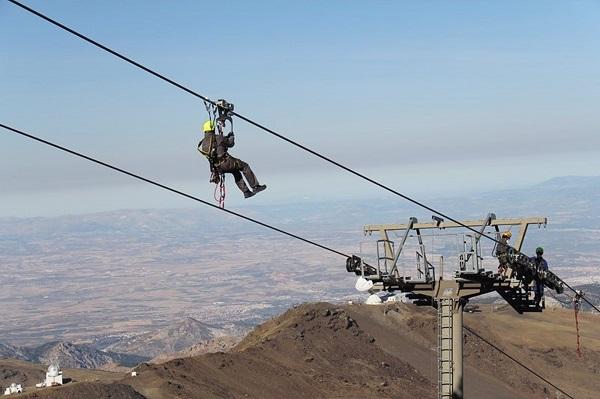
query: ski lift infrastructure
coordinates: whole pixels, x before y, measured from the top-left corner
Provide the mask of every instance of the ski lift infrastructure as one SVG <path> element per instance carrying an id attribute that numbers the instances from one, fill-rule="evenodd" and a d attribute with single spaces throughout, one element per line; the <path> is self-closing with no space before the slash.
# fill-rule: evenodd
<path id="1" fill-rule="evenodd" d="M 499 219 L 493 214 L 488 214 L 485 219 L 473 221 L 460 221 L 352 169 L 247 117 L 232 110 L 229 115 L 236 117 L 345 171 L 428 211 L 433 214 L 431 222 L 421 223 L 415 218 L 410 218 L 406 224 L 366 225 L 364 231 L 367 235 L 378 234 L 376 255 L 372 266 L 357 255 L 351 255 L 199 198 L 160 183 L 8 125 L 0 122 L 0 127 L 6 130 L 145 182 L 203 204 L 262 226 L 345 258 L 347 271 L 358 275 L 362 286 L 373 292 L 384 291 L 407 293 L 417 304 L 433 306 L 438 309 L 438 397 L 442 399 L 460 399 L 464 398 L 462 382 L 463 309 L 470 297 L 497 291 L 518 313 L 543 311 L 543 306 L 537 306 L 530 298 L 531 284 L 534 279 L 560 294 L 567 288 L 600 313 L 599 308 L 551 271 L 539 272 L 528 256 L 520 251 L 528 227 L 532 225 L 546 226 L 547 218 Z M 200 94 L 39 12 L 15 0 L 6 0 L 11 3 L 66 31 L 116 57 L 200 99 L 206 103 L 218 108 L 220 103 Z M 508 249 L 508 261 L 511 273 L 497 273 L 484 267 L 486 257 L 482 250 L 482 238 L 496 245 L 501 244 L 499 234 L 500 229 L 509 226 L 519 228 L 515 246 Z M 444 256 L 427 247 L 423 231 L 430 232 L 431 241 L 443 242 L 451 234 L 459 243 L 456 266 L 451 277 L 444 269 Z M 406 254 L 412 240 L 416 240 L 414 276 L 407 268 L 405 263 L 399 264 L 400 257 Z M 568 397 L 573 397 L 509 355 L 503 352 L 507 356 Z M 399 234 L 400 242 L 396 242 L 390 239 L 390 234 Z M 501 351 L 476 333 L 479 338 Z"/>
<path id="2" fill-rule="evenodd" d="M 514 219 L 497 219 L 495 214 L 489 213 L 485 219 L 446 223 L 442 218 L 434 215 L 431 222 L 421 223 L 413 216 L 406 224 L 368 225 L 363 229 L 366 235 L 377 233 L 375 266 L 368 265 L 358 256 L 348 257 L 346 270 L 360 276 L 356 285 L 357 289 L 372 292 L 404 292 L 418 305 L 427 305 L 437 308 L 438 326 L 437 330 L 438 348 L 438 398 L 443 399 L 463 398 L 463 310 L 469 299 L 480 295 L 497 292 L 520 314 L 527 312 L 542 312 L 544 305 L 531 296 L 533 284 L 543 284 L 560 294 L 565 290 L 562 281 L 550 271 L 539 270 L 534 261 L 520 252 L 529 225 L 545 226 L 548 219 L 541 217 Z M 518 231 L 515 247 L 508 249 L 507 269 L 497 272 L 485 268 L 481 239 L 489 227 L 500 241 L 500 229 L 517 225 Z M 449 240 L 457 242 L 455 269 L 450 277 L 444 275 L 444 255 L 437 255 L 438 263 L 434 259 L 435 248 L 426 244 L 434 234 L 424 235 L 425 231 L 444 232 L 437 240 L 442 243 Z M 399 263 L 400 257 L 409 246 L 410 239 L 415 242 L 413 270 L 407 270 L 406 262 Z M 401 232 L 398 246 L 389 238 L 393 232 Z M 474 234 L 466 227 L 479 228 L 478 233 Z"/>

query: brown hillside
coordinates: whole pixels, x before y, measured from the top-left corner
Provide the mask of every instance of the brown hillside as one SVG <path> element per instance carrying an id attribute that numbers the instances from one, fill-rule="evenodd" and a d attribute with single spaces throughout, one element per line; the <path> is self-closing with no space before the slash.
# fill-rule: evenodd
<path id="1" fill-rule="evenodd" d="M 587 314 L 582 316 L 581 325 L 582 342 L 585 348 L 585 356 L 581 359 L 576 356 L 576 342 L 573 313 L 565 310 L 550 310 L 540 314 L 519 315 L 508 307 L 493 312 L 491 306 L 478 313 L 465 313 L 464 324 L 476 332 L 578 399 L 597 399 L 600 391 L 600 317 Z M 389 353 L 407 361 L 432 381 L 437 381 L 436 345 L 436 315 L 434 309 L 403 305 L 376 306 L 357 305 L 346 308 L 348 312 L 367 333 L 375 336 L 377 345 Z M 465 396 L 472 398 L 515 399 L 556 398 L 555 390 L 466 331 L 465 338 Z"/>
<path id="2" fill-rule="evenodd" d="M 311 304 L 297 307 L 259 327 L 247 337 L 230 353 L 210 354 L 194 358 L 174 360 L 160 365 L 144 365 L 138 368 L 139 377 L 125 379 L 137 390 L 150 398 L 272 398 L 364 398 L 368 397 L 391 398 L 425 398 L 434 396 L 436 388 L 407 362 L 380 349 L 373 337 L 363 331 L 346 310 L 329 304 Z"/>
<path id="3" fill-rule="evenodd" d="M 436 346 L 436 318 L 434 309 L 400 304 L 375 306 L 363 305 L 343 306 L 322 303 L 299 306 L 259 326 L 231 351 L 173 360 L 160 364 L 143 364 L 137 368 L 138 376 L 134 377 L 105 372 L 94 376 L 105 383 L 114 378 L 118 388 L 112 397 L 140 393 L 150 399 L 177 398 L 229 398 L 281 399 L 286 398 L 435 398 L 437 377 Z M 580 315 L 583 358 L 576 357 L 573 312 L 565 310 L 548 310 L 541 314 L 518 315 L 512 309 L 481 306 L 482 312 L 465 314 L 465 325 L 545 377 L 577 399 L 597 399 L 600 391 L 600 316 L 588 314 Z M 565 398 L 557 395 L 555 390 L 469 333 L 465 333 L 465 397 L 472 399 L 528 399 Z M 78 383 L 47 391 L 56 393 L 69 392 L 90 399 L 105 397 L 109 385 Z M 77 381 L 93 381 L 90 370 L 68 370 Z M 125 392 L 118 383 L 131 385 L 133 390 Z M 37 396 L 63 398 L 70 396 Z"/>
<path id="4" fill-rule="evenodd" d="M 43 380 L 45 377 L 46 368 L 41 365 L 20 360 L 8 359 L 0 359 L 0 389 L 3 394 L 4 389 L 12 383 L 17 383 L 23 386 L 35 386 L 35 384 Z"/>
<path id="5" fill-rule="evenodd" d="M 25 393 L 17 396 L 18 398 L 29 399 L 37 398 L 42 399 L 133 399 L 146 399 L 138 393 L 129 385 L 118 383 L 107 384 L 95 382 L 81 382 L 68 384 L 61 387 L 56 387 L 37 390 L 29 393 Z"/>

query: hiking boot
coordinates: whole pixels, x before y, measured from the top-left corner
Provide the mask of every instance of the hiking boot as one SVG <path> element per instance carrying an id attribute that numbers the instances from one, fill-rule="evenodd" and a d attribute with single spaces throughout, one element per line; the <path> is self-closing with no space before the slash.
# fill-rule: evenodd
<path id="1" fill-rule="evenodd" d="M 254 194 L 255 194 L 262 191 L 266 189 L 268 187 L 265 185 L 257 185 L 254 189 Z"/>
<path id="2" fill-rule="evenodd" d="M 256 192 L 249 191 L 245 191 L 244 194 L 244 198 L 249 198 L 253 196 Z"/>

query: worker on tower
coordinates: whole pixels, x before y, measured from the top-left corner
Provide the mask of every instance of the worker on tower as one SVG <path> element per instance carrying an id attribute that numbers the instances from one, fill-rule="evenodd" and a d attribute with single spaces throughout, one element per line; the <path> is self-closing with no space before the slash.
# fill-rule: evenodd
<path id="1" fill-rule="evenodd" d="M 501 238 L 496 248 L 496 256 L 499 260 L 498 273 L 504 276 L 507 271 L 509 266 L 508 251 L 509 247 L 508 240 L 512 237 L 512 233 L 510 231 L 506 231 L 502 233 Z"/>
<path id="2" fill-rule="evenodd" d="M 541 246 L 536 249 L 536 257 L 529 259 L 534 263 L 536 267 L 536 273 L 534 279 L 534 294 L 535 292 L 534 301 L 536 302 L 536 306 L 539 307 L 544 294 L 544 285 L 543 280 L 545 276 L 545 273 L 548 269 L 548 265 L 547 261 L 543 257 L 544 250 Z"/>
<path id="3" fill-rule="evenodd" d="M 215 124 L 212 120 L 208 120 L 203 124 L 204 137 L 198 147 L 199 151 L 209 159 L 212 175 L 211 182 L 219 183 L 219 176 L 225 173 L 232 174 L 237 185 L 243 193 L 245 198 L 251 197 L 257 193 L 266 189 L 266 185 L 259 184 L 255 175 L 247 163 L 230 155 L 227 150 L 235 145 L 234 134 L 232 131 L 226 135 L 215 133 Z M 243 178 L 244 176 L 252 190 L 249 189 Z"/>

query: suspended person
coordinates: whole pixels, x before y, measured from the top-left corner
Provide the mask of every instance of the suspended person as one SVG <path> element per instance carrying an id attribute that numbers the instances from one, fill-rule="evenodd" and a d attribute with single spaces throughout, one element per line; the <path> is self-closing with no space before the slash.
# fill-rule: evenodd
<path id="1" fill-rule="evenodd" d="M 204 138 L 199 145 L 199 150 L 210 159 L 212 177 L 210 181 L 218 183 L 218 176 L 225 173 L 229 173 L 233 175 L 236 184 L 243 194 L 245 198 L 251 197 L 261 191 L 266 190 L 266 185 L 259 184 L 255 175 L 247 163 L 230 155 L 227 150 L 235 145 L 234 136 L 233 131 L 226 135 L 215 134 L 215 124 L 212 120 L 208 120 L 203 124 Z M 248 181 L 247 185 L 243 177 Z"/>
<path id="2" fill-rule="evenodd" d="M 508 255 L 508 251 L 509 247 L 508 240 L 512 237 L 512 233 L 509 231 L 504 231 L 501 236 L 501 238 L 496 248 L 496 256 L 499 260 L 498 273 L 501 275 L 505 275 L 509 267 Z"/>
<path id="3" fill-rule="evenodd" d="M 543 257 L 544 250 L 541 246 L 536 249 L 536 257 L 531 259 L 534 263 L 536 267 L 536 274 L 534 278 L 534 300 L 536 304 L 536 307 L 540 307 L 540 304 L 544 294 L 544 285 L 543 280 L 545 273 L 548 269 L 548 265 L 547 261 Z"/>

